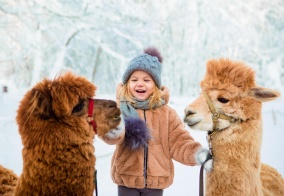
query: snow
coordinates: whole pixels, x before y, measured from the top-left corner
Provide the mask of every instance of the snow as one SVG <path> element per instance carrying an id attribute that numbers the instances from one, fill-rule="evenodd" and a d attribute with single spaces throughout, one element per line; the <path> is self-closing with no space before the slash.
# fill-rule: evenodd
<path id="1" fill-rule="evenodd" d="M 148 46 L 156 46 L 164 57 L 163 68 L 163 84 L 167 86 L 176 97 L 172 97 L 170 104 L 183 118 L 183 109 L 193 100 L 192 96 L 196 95 L 199 89 L 198 82 L 202 78 L 206 63 L 209 59 L 222 57 L 244 62 L 256 70 L 256 80 L 259 85 L 272 88 L 284 93 L 284 58 L 283 53 L 284 25 L 284 7 L 283 0 L 276 0 L 248 1 L 242 0 L 233 2 L 224 0 L 208 1 L 196 0 L 192 1 L 184 0 L 129 1 L 125 0 L 112 1 L 92 1 L 88 0 L 64 1 L 37 1 L 24 0 L 20 3 L 15 0 L 0 1 L 0 133 L 0 164 L 13 170 L 19 175 L 22 169 L 21 151 L 22 147 L 21 140 L 15 120 L 17 108 L 26 88 L 33 86 L 40 78 L 47 77 L 51 79 L 63 71 L 70 70 L 87 78 L 99 87 L 98 94 L 99 98 L 109 98 L 114 99 L 115 95 L 107 95 L 102 93 L 114 93 L 116 84 L 120 81 L 129 60 L 139 54 Z M 283 175 L 284 143 L 284 98 L 263 104 L 263 128 L 262 161 L 273 166 Z M 107 145 L 95 138 L 94 144 L 96 148 L 99 190 L 99 196 L 105 196 L 116 195 L 116 186 L 112 181 L 110 175 L 110 164 L 114 146 Z M 198 195 L 199 167 L 189 167 L 175 162 L 175 179 L 173 185 L 164 191 L 164 195 Z M 206 133 L 191 130 L 187 128 L 196 140 L 201 142 L 203 146 L 207 148 Z M 2 95 L 2 89 L 3 85 L 8 86 L 9 92 Z"/>
<path id="2" fill-rule="evenodd" d="M 12 170 L 17 174 L 20 175 L 22 170 L 22 160 L 21 153 L 22 145 L 16 122 L 15 121 L 16 111 L 20 101 L 25 91 L 11 91 L 7 93 L 0 94 L 2 101 L 0 105 L 0 164 Z M 284 176 L 284 167 L 283 163 L 284 153 L 283 149 L 284 145 L 284 128 L 284 99 L 280 98 L 272 102 L 263 103 L 263 126 L 264 130 L 263 134 L 262 153 L 262 162 L 266 163 L 274 167 Z M 96 151 L 95 153 L 97 157 L 96 167 L 98 171 L 98 192 L 100 196 L 104 196 L 117 195 L 117 186 L 111 181 L 110 170 L 111 159 L 115 146 L 111 146 L 104 143 L 99 139 L 97 137 L 94 141 Z M 199 187 L 199 166 L 191 167 L 183 165 L 177 162 L 174 162 L 175 168 L 175 174 L 174 183 L 168 188 L 163 191 L 165 196 L 177 195 L 181 196 L 198 195 Z M 183 117 L 183 110 L 194 98 L 178 97 L 172 97 L 170 103 L 171 106 L 179 113 L 181 118 Z M 192 130 L 187 128 L 195 139 L 200 142 L 203 146 L 207 148 L 206 133 Z M 97 97 L 100 98 L 114 99 L 114 95 L 102 95 L 98 94 Z"/>

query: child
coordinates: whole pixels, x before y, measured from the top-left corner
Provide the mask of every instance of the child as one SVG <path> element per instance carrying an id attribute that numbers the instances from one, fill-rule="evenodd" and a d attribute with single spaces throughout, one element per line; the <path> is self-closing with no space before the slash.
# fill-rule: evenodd
<path id="1" fill-rule="evenodd" d="M 177 113 L 172 108 L 167 105 L 169 94 L 167 89 L 161 85 L 162 58 L 159 52 L 154 48 L 149 48 L 144 51 L 144 54 L 138 56 L 131 61 L 122 78 L 122 84 L 118 85 L 117 92 L 117 97 L 125 123 L 125 133 L 108 134 L 102 139 L 109 144 L 116 144 L 116 149 L 113 156 L 111 172 L 114 183 L 118 184 L 118 196 L 135 196 L 144 195 L 159 196 L 163 195 L 163 190 L 172 184 L 174 176 L 174 167 L 172 159 L 184 164 L 192 166 L 203 163 L 207 156 L 208 151 L 202 148 L 200 144 L 193 139 L 185 128 Z"/>

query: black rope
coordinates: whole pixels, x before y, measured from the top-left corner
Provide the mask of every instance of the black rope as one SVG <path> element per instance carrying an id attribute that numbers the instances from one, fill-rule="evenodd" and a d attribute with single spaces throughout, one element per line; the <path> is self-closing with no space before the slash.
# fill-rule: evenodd
<path id="1" fill-rule="evenodd" d="M 95 190 L 96 196 L 98 196 L 98 192 L 97 179 L 97 170 L 95 170 L 94 177 Z"/>
<path id="2" fill-rule="evenodd" d="M 213 158 L 212 157 L 209 153 L 206 159 L 201 166 L 200 170 L 199 183 L 199 196 L 204 196 L 204 192 L 203 177 L 203 172 L 205 163 L 209 160 Z"/>

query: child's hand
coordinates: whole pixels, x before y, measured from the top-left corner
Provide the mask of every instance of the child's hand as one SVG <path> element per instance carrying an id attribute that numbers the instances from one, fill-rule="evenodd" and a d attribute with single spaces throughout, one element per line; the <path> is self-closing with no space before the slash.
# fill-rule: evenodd
<path id="1" fill-rule="evenodd" d="M 124 128 L 124 123 L 121 123 L 117 128 L 111 130 L 103 136 L 105 137 L 103 138 L 109 139 L 107 140 L 115 139 L 119 138 L 123 132 Z M 121 121 L 123 122 L 123 120 Z"/>
<path id="2" fill-rule="evenodd" d="M 117 144 L 124 138 L 125 132 L 124 130 L 125 128 L 124 120 L 122 118 L 121 121 L 118 127 L 115 128 L 109 131 L 109 132 L 102 136 L 100 136 L 98 137 L 102 139 L 102 140 L 108 144 L 112 145 Z"/>
<path id="3" fill-rule="evenodd" d="M 206 160 L 206 163 L 204 165 L 205 170 L 208 172 L 212 171 L 213 167 L 213 160 L 207 149 L 201 148 L 200 151 L 199 149 L 195 155 L 195 157 L 197 165 L 202 165 Z"/>

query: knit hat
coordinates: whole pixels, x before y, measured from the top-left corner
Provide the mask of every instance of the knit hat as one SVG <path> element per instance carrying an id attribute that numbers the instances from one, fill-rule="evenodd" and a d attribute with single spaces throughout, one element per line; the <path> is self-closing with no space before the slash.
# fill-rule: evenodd
<path id="1" fill-rule="evenodd" d="M 156 48 L 152 47 L 150 47 L 144 50 L 144 54 L 139 55 L 132 60 L 130 62 L 128 66 L 128 67 L 123 75 L 122 80 L 122 84 L 124 85 L 128 80 L 132 73 L 137 70 L 141 70 L 146 72 L 150 74 L 158 88 L 161 88 L 162 84 L 161 83 L 162 62 L 162 58 L 159 52 Z"/>

